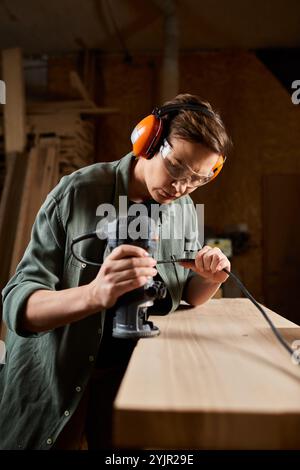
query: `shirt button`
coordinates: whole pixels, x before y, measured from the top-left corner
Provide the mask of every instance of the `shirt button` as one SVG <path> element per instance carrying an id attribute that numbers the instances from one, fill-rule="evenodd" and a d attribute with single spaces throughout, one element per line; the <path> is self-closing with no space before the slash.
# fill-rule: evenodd
<path id="1" fill-rule="evenodd" d="M 94 356 L 92 355 L 89 356 L 89 361 L 92 362 L 94 361 Z"/>
<path id="2" fill-rule="evenodd" d="M 86 263 L 82 263 L 81 266 L 83 268 L 87 267 L 86 266 Z"/>
<path id="3" fill-rule="evenodd" d="M 76 392 L 81 392 L 81 387 L 79 386 L 76 387 Z"/>
<path id="4" fill-rule="evenodd" d="M 70 415 L 70 413 L 67 409 L 64 413 L 64 414 L 66 417 Z"/>
<path id="5" fill-rule="evenodd" d="M 48 438 L 46 442 L 47 442 L 48 445 L 51 445 L 52 443 L 52 439 L 50 438 Z"/>

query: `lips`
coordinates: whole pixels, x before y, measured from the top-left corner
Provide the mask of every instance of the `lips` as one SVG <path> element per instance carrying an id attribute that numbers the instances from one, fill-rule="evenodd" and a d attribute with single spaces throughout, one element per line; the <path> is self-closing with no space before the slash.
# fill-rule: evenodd
<path id="1" fill-rule="evenodd" d="M 161 189 L 160 191 L 164 198 L 165 197 L 171 199 L 175 198 L 175 195 L 172 195 Z"/>

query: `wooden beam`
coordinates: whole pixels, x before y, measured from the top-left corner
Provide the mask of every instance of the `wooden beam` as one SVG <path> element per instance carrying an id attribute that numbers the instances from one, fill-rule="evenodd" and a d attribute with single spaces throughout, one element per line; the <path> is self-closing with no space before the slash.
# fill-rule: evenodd
<path id="1" fill-rule="evenodd" d="M 82 99 L 90 106 L 93 108 L 96 108 L 96 105 L 91 98 L 84 84 L 79 75 L 76 71 L 72 70 L 69 75 L 70 77 L 70 82 L 72 87 L 77 90 Z"/>
<path id="2" fill-rule="evenodd" d="M 119 33 L 123 40 L 126 41 L 134 35 L 150 26 L 151 24 L 161 16 L 161 9 L 153 2 L 142 2 L 139 0 L 130 0 L 130 7 L 138 13 L 129 23 L 119 28 Z M 108 10 L 108 5 L 104 2 L 100 0 L 95 0 L 95 5 L 100 27 L 103 32 L 104 28 L 107 36 L 101 44 L 101 48 L 105 49 L 113 42 L 117 41 L 116 32 L 112 27 L 111 22 L 111 16 Z"/>
<path id="3" fill-rule="evenodd" d="M 83 100 L 72 100 L 70 101 L 60 101 L 46 102 L 28 103 L 27 110 L 28 114 L 32 115 L 35 114 L 47 114 L 62 113 L 67 114 L 71 113 L 87 115 L 102 114 L 111 114 L 120 112 L 118 108 L 102 107 L 92 107 L 87 101 Z"/>
<path id="4" fill-rule="evenodd" d="M 26 144 L 26 129 L 25 104 L 24 77 L 22 59 L 22 53 L 20 48 L 15 48 L 11 49 L 2 50 L 2 69 L 3 79 L 6 85 L 6 103 L 4 107 L 4 120 L 5 142 L 5 151 L 6 155 L 23 152 Z"/>

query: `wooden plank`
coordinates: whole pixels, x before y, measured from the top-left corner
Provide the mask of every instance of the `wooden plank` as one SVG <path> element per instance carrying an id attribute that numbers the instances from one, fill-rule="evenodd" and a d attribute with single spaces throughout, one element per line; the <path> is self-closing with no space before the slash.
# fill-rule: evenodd
<path id="1" fill-rule="evenodd" d="M 7 155 L 15 152 L 23 152 L 26 144 L 26 127 L 25 104 L 24 77 L 22 59 L 22 53 L 20 48 L 14 48 L 12 49 L 7 49 L 2 51 L 2 69 L 3 79 L 6 85 L 6 104 L 4 107 L 4 120 L 5 142 L 5 152 Z"/>
<path id="2" fill-rule="evenodd" d="M 151 318 L 161 331 L 160 336 L 138 341 L 115 402 L 115 447 L 167 449 L 195 448 L 200 449 L 300 449 L 300 436 L 298 431 L 300 424 L 300 368 L 292 363 L 291 358 L 278 342 L 259 311 L 246 299 L 214 299 L 199 307 L 178 311 L 170 315 Z M 268 311 L 275 324 L 290 343 L 300 338 L 300 327 L 269 310 Z"/>
<path id="3" fill-rule="evenodd" d="M 31 230 L 36 216 L 39 209 L 47 195 L 57 182 L 58 174 L 58 140 L 55 138 L 42 139 L 38 146 L 31 149 L 29 157 L 25 180 L 20 212 L 16 234 L 10 269 L 10 275 L 13 275 L 19 262 L 21 259 L 30 240 Z"/>
<path id="4" fill-rule="evenodd" d="M 23 191 L 24 177 L 28 160 L 27 153 L 23 154 L 15 154 L 10 156 L 11 163 L 8 168 L 5 179 L 4 188 L 2 194 L 0 209 L 0 254 L 1 258 L 0 271 L 0 285 L 1 291 L 7 282 L 9 277 L 11 258 L 11 254 L 12 254 L 20 209 L 21 196 Z"/>
<path id="5" fill-rule="evenodd" d="M 14 244 L 18 218 L 20 209 L 20 203 L 24 180 L 24 176 L 26 169 L 27 159 L 27 154 L 10 154 L 10 164 L 7 169 L 5 178 L 4 187 L 2 192 L 0 208 L 0 255 L 1 259 L 0 270 L 0 290 L 2 290 L 9 279 L 10 271 L 11 258 Z M 2 310 L 0 312 L 0 338 L 4 340 L 5 332 L 4 324 L 1 328 Z"/>
<path id="6" fill-rule="evenodd" d="M 40 184 L 35 187 L 35 178 L 38 167 L 38 153 L 36 148 L 32 148 L 29 155 L 27 168 L 25 174 L 24 188 L 22 193 L 20 213 L 17 225 L 16 236 L 12 256 L 10 271 L 10 276 L 13 275 L 20 260 L 23 255 L 25 248 L 29 241 L 28 226 L 31 222 L 29 214 L 31 199 L 37 200 Z"/>

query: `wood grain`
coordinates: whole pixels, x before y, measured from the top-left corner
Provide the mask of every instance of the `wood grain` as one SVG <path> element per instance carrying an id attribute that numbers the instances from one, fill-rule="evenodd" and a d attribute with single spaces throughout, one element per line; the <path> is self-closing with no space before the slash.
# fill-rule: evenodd
<path id="1" fill-rule="evenodd" d="M 268 448 L 275 449 L 300 448 L 300 367 L 293 364 L 288 354 L 278 342 L 258 310 L 246 299 L 213 299 L 203 305 L 192 309 L 180 310 L 170 315 L 151 318 L 161 331 L 160 337 L 140 340 L 132 357 L 115 402 L 115 444 L 119 447 L 157 448 L 258 449 Z M 271 311 L 267 310 L 276 325 L 290 344 L 296 339 L 300 339 L 300 327 Z"/>

